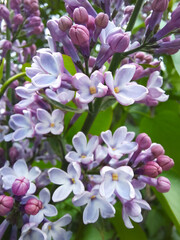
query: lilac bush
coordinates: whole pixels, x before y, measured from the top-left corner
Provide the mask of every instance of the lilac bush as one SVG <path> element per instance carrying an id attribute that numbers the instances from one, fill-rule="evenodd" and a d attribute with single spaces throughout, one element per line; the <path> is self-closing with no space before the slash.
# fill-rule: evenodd
<path id="1" fill-rule="evenodd" d="M 180 26 L 179 22 L 180 4 L 174 4 L 173 9 L 168 0 L 147 2 L 143 4 L 143 0 L 139 0 L 130 6 L 131 1 L 113 0 L 95 1 L 63 0 L 67 13 L 58 19 L 48 19 L 45 28 L 48 33 L 47 42 L 36 51 L 36 41 L 28 42 L 30 37 L 41 35 L 44 27 L 40 14 L 38 0 L 10 0 L 0 6 L 0 52 L 1 56 L 0 75 L 0 221 L 0 239 L 37 239 L 59 240 L 81 239 L 81 230 L 90 223 L 106 225 L 115 233 L 111 239 L 121 239 L 117 229 L 122 227 L 120 222 L 117 228 L 119 213 L 126 229 L 134 228 L 133 222 L 140 223 L 147 219 L 147 214 L 144 210 L 151 211 L 151 203 L 156 195 L 161 202 L 167 202 L 164 196 L 171 188 L 171 174 L 178 174 L 169 170 L 174 166 L 174 160 L 168 156 L 172 151 L 165 149 L 153 134 L 146 134 L 134 121 L 143 121 L 142 116 L 152 120 L 163 104 L 171 107 L 173 96 L 179 100 L 178 92 L 174 94 L 173 83 L 167 79 L 166 63 L 170 56 L 178 52 L 180 48 L 179 40 Z M 142 24 L 133 26 L 139 16 Z M 169 207 L 176 217 L 173 204 L 169 203 Z M 167 125 L 167 128 L 173 129 L 172 125 Z M 76 233 L 76 228 L 79 223 L 79 229 Z M 167 54 L 167 59 L 161 57 Z M 177 221 L 172 222 L 177 226 Z M 160 26 L 163 19 L 163 27 Z M 136 118 L 136 114 L 141 116 Z"/>

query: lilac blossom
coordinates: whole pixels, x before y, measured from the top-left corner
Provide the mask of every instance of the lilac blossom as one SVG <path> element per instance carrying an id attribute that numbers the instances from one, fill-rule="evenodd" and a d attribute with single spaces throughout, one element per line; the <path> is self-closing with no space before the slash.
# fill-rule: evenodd
<path id="1" fill-rule="evenodd" d="M 68 165 L 67 172 L 67 173 L 60 169 L 54 168 L 53 168 L 48 171 L 50 180 L 52 182 L 55 184 L 61 185 L 61 186 L 57 188 L 53 194 L 52 198 L 54 202 L 58 202 L 63 200 L 67 198 L 72 191 L 75 195 L 83 193 L 84 189 L 84 187 L 83 183 L 79 180 L 81 175 L 81 169 L 79 164 L 77 163 L 71 163 Z"/>
<path id="2" fill-rule="evenodd" d="M 11 189 L 15 180 L 21 179 L 23 177 L 27 180 L 29 181 L 30 185 L 28 190 L 26 194 L 29 195 L 29 194 L 33 194 L 36 190 L 36 185 L 31 181 L 33 181 L 39 176 L 41 172 L 39 168 L 37 167 L 32 167 L 29 171 L 27 165 L 24 159 L 19 159 L 21 160 L 16 161 L 12 168 L 6 166 L 1 169 L 0 172 L 2 176 L 3 186 L 4 189 L 7 190 Z"/>
<path id="3" fill-rule="evenodd" d="M 74 148 L 75 148 L 76 152 L 74 151 L 70 151 L 65 157 L 65 159 L 69 162 L 77 162 L 85 164 L 87 164 L 91 163 L 94 159 L 94 155 L 93 153 L 98 145 L 99 141 L 97 136 L 95 136 L 91 137 L 88 143 L 87 142 L 86 136 L 82 132 L 78 132 L 73 138 L 72 140 Z"/>
<path id="4" fill-rule="evenodd" d="M 61 88 L 59 88 L 55 91 L 54 91 L 51 89 L 46 89 L 45 92 L 48 97 L 53 100 L 59 102 L 63 104 L 65 104 L 69 102 L 73 99 L 74 95 L 74 91 L 72 91 L 68 89 L 60 87 Z"/>
<path id="5" fill-rule="evenodd" d="M 110 218 L 114 216 L 115 212 L 115 210 L 113 206 L 107 201 L 105 197 L 103 197 L 99 194 L 99 190 L 97 185 L 96 187 L 93 188 L 91 192 L 86 191 L 82 194 L 78 196 L 75 196 L 72 201 L 75 206 L 82 206 L 86 204 L 87 204 L 84 210 L 83 215 L 83 220 L 84 224 L 93 223 L 97 221 L 99 217 L 99 213 L 101 214 L 102 218 Z"/>
<path id="6" fill-rule="evenodd" d="M 64 127 L 63 124 L 64 113 L 61 110 L 57 109 L 52 112 L 52 115 L 49 114 L 46 110 L 39 108 L 37 110 L 37 117 L 40 122 L 36 124 L 35 129 L 36 133 L 41 134 L 46 134 L 50 132 L 53 134 L 58 135 L 61 133 L 62 133 Z"/>
<path id="7" fill-rule="evenodd" d="M 118 195 L 122 198 L 128 200 L 130 200 L 135 197 L 135 191 L 133 186 L 131 183 L 131 181 L 134 175 L 133 169 L 131 167 L 127 166 L 123 166 L 116 169 L 111 168 L 111 167 L 106 166 L 102 168 L 100 172 L 103 179 L 102 183 L 100 185 L 100 190 L 99 190 L 101 195 L 107 198 L 111 197 L 114 193 Z"/>
<path id="8" fill-rule="evenodd" d="M 38 224 L 42 222 L 44 218 L 44 216 L 51 217 L 56 216 L 58 212 L 57 211 L 56 207 L 54 205 L 50 204 L 48 204 L 50 200 L 50 193 L 48 189 L 47 188 L 43 188 L 40 192 L 39 195 L 39 199 L 42 203 L 42 209 L 40 209 L 38 213 L 35 215 L 30 215 L 30 217 L 29 221 L 32 223 L 36 223 Z"/>
<path id="9" fill-rule="evenodd" d="M 72 218 L 69 214 L 67 214 L 65 215 L 55 222 L 48 222 L 43 225 L 42 229 L 45 234 L 46 232 L 47 238 L 47 240 L 52 240 L 50 239 L 57 240 L 68 240 L 70 239 L 72 234 L 71 231 L 65 231 L 62 227 L 66 226 L 67 225 L 71 222 Z"/>
<path id="10" fill-rule="evenodd" d="M 0 128 L 0 141 L 1 143 L 4 139 L 5 134 L 8 132 L 9 128 L 9 127 L 5 125 L 1 125 Z"/>
<path id="11" fill-rule="evenodd" d="M 21 235 L 19 239 L 20 240 L 38 239 L 39 240 L 46 240 L 47 238 L 46 234 L 38 228 L 36 223 L 28 223 L 24 225 L 22 229 Z"/>
<path id="12" fill-rule="evenodd" d="M 102 97 L 106 95 L 108 89 L 107 86 L 103 85 L 104 81 L 104 79 L 102 73 L 98 71 L 95 71 L 91 76 L 89 80 L 88 76 L 82 73 L 76 73 L 73 79 L 73 85 L 78 89 L 77 93 L 79 94 L 79 101 L 82 103 L 87 103 L 92 102 L 94 98 L 99 97 L 97 98 Z"/>
<path id="13" fill-rule="evenodd" d="M 101 133 L 101 137 L 108 147 L 108 154 L 113 158 L 118 159 L 124 155 L 122 154 L 128 154 L 135 151 L 136 150 L 138 146 L 136 142 L 131 142 L 134 137 L 134 133 L 132 132 L 127 132 L 127 128 L 124 126 L 119 128 L 114 132 L 113 136 L 110 130 Z"/>
<path id="14" fill-rule="evenodd" d="M 26 73 L 29 78 L 31 78 L 32 82 L 36 87 L 41 88 L 47 87 L 52 86 L 50 87 L 58 88 L 61 84 L 61 78 L 64 71 L 64 67 L 62 55 L 58 52 L 54 52 L 52 53 L 48 52 L 44 52 L 40 51 L 38 56 L 33 57 L 33 63 L 31 67 L 26 68 Z"/>
<path id="15" fill-rule="evenodd" d="M 9 134 L 4 137 L 5 141 L 11 141 L 11 140 L 15 141 L 19 141 L 25 138 L 29 138 L 33 137 L 34 133 L 34 126 L 31 115 L 30 111 L 26 110 L 23 110 L 23 115 L 21 114 L 17 114 L 11 115 L 9 122 L 9 126 L 14 130 L 14 132 Z"/>
<path id="16" fill-rule="evenodd" d="M 134 82 L 130 82 L 135 74 L 136 68 L 135 66 L 130 64 L 126 64 L 116 71 L 115 78 L 114 80 L 111 72 L 106 72 L 105 75 L 105 81 L 111 92 L 120 104 L 127 106 L 132 104 L 136 101 L 142 100 L 147 94 L 148 92 L 146 88 Z"/>

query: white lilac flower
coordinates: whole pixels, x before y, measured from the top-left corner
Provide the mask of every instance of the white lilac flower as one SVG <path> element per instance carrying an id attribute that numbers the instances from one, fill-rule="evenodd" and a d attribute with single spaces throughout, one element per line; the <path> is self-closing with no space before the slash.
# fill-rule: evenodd
<path id="1" fill-rule="evenodd" d="M 74 148 L 75 148 L 76 152 L 74 151 L 70 151 L 65 157 L 68 162 L 77 162 L 85 164 L 89 164 L 90 163 L 94 160 L 94 156 L 93 152 L 94 152 L 99 143 L 98 137 L 96 136 L 91 137 L 88 143 L 87 142 L 86 136 L 82 132 L 78 132 L 73 138 L 72 140 Z"/>
<path id="2" fill-rule="evenodd" d="M 103 85 L 104 81 L 104 78 L 102 73 L 98 71 L 95 71 L 91 76 L 90 78 L 86 75 L 82 73 L 78 73 L 74 75 L 73 82 L 74 87 L 78 89 L 77 93 L 79 94 L 78 98 L 81 103 L 88 103 L 92 102 L 94 98 L 98 97 L 98 98 L 102 97 L 106 95 L 108 89 L 107 86 Z"/>
<path id="3" fill-rule="evenodd" d="M 61 88 L 59 88 L 55 91 L 54 91 L 51 89 L 46 89 L 45 92 L 48 97 L 53 100 L 59 102 L 63 104 L 65 104 L 69 102 L 73 99 L 74 95 L 74 91 L 63 88 L 59 87 Z"/>
<path id="4" fill-rule="evenodd" d="M 9 121 L 9 125 L 14 131 L 14 132 L 4 136 L 5 141 L 11 141 L 11 140 L 15 141 L 19 141 L 25 138 L 29 138 L 33 137 L 34 133 L 34 126 L 31 115 L 30 111 L 26 110 L 23 110 L 23 114 L 15 114 L 11 116 Z"/>
<path id="5" fill-rule="evenodd" d="M 115 210 L 113 206 L 107 201 L 105 197 L 103 197 L 99 194 L 99 190 L 97 185 L 96 187 L 91 190 L 91 192 L 86 191 L 82 194 L 78 196 L 74 196 L 73 200 L 72 200 L 74 205 L 77 206 L 82 206 L 86 204 L 87 204 L 84 210 L 83 215 L 83 220 L 84 224 L 93 223 L 97 221 L 99 217 L 99 213 L 101 214 L 102 218 L 110 218 L 114 216 L 115 212 Z"/>
<path id="6" fill-rule="evenodd" d="M 33 181 L 39 176 L 41 172 L 39 168 L 37 167 L 32 167 L 29 171 L 27 165 L 24 159 L 19 159 L 21 160 L 16 161 L 12 168 L 8 167 L 4 166 L 6 167 L 1 168 L 0 172 L 2 176 L 3 186 L 4 189 L 7 190 L 11 189 L 16 179 L 20 179 L 23 177 L 29 181 L 30 185 L 28 190 L 26 194 L 29 195 L 29 194 L 33 194 L 36 190 L 36 185 L 31 181 Z"/>
<path id="7" fill-rule="evenodd" d="M 122 216 L 124 223 L 127 228 L 133 228 L 133 226 L 130 220 L 130 218 L 135 222 L 140 223 L 138 222 L 142 222 L 143 218 L 141 213 L 141 209 L 151 210 L 151 208 L 148 203 L 144 200 L 140 199 L 135 199 L 128 201 L 124 201 L 123 204 L 122 212 Z"/>
<path id="8" fill-rule="evenodd" d="M 25 224 L 22 228 L 22 230 L 21 235 L 19 239 L 20 240 L 31 240 L 29 239 L 38 240 L 36 239 L 41 240 L 47 240 L 47 237 L 45 233 L 38 228 L 36 223 L 29 223 Z"/>
<path id="9" fill-rule="evenodd" d="M 136 101 L 142 100 L 147 94 L 148 92 L 147 88 L 134 82 L 130 82 L 135 74 L 136 68 L 134 65 L 130 64 L 125 64 L 127 65 L 124 65 L 116 71 L 115 78 L 114 80 L 111 72 L 106 72 L 105 75 L 105 81 L 111 92 L 120 104 L 127 106 L 132 104 Z"/>
<path id="10" fill-rule="evenodd" d="M 57 188 L 53 194 L 52 199 L 54 202 L 58 202 L 63 200 L 67 198 L 72 191 L 75 195 L 77 195 L 83 193 L 84 189 L 84 185 L 83 184 L 79 179 L 81 175 L 81 169 L 78 163 L 71 163 L 68 165 L 67 172 L 67 173 L 60 169 L 54 168 L 53 168 L 48 171 L 49 177 L 51 182 L 55 184 L 61 185 L 61 186 Z"/>
<path id="11" fill-rule="evenodd" d="M 56 216 L 58 212 L 57 211 L 56 207 L 54 205 L 50 204 L 48 204 L 50 200 L 50 193 L 48 189 L 47 188 L 43 188 L 40 192 L 39 195 L 39 199 L 42 203 L 42 209 L 40 209 L 38 213 L 35 215 L 30 215 L 29 221 L 33 223 L 37 223 L 38 224 L 42 222 L 44 218 L 44 216 L 51 217 Z"/>
<path id="12" fill-rule="evenodd" d="M 57 240 L 68 240 L 70 239 L 72 234 L 71 231 L 65 231 L 62 227 L 66 226 L 67 225 L 71 222 L 72 218 L 69 214 L 67 214 L 65 215 L 55 222 L 46 222 L 42 227 L 43 232 L 46 233 L 47 237 L 47 240 L 52 240 L 50 239 Z"/>
<path id="13" fill-rule="evenodd" d="M 40 108 L 38 108 L 37 111 L 37 117 L 40 122 L 41 123 L 37 123 L 35 127 L 35 130 L 37 134 L 46 134 L 50 132 L 53 134 L 58 135 L 61 133 L 62 133 L 64 127 L 63 124 L 64 113 L 61 110 L 57 109 L 52 112 L 52 115 L 48 114 L 50 113 L 45 110 Z"/>
<path id="14" fill-rule="evenodd" d="M 134 137 L 134 132 L 127 132 L 127 128 L 124 126 L 119 128 L 114 132 L 113 136 L 112 134 L 113 133 L 109 130 L 106 131 L 101 133 L 101 137 L 108 147 L 108 154 L 113 158 L 118 159 L 124 155 L 122 154 L 128 154 L 133 152 L 136 151 L 138 146 L 136 142 L 131 142 Z"/>
<path id="15" fill-rule="evenodd" d="M 26 68 L 26 73 L 29 78 L 31 78 L 33 84 L 37 87 L 42 88 L 52 86 L 50 87 L 58 88 L 61 84 L 61 78 L 64 71 L 64 67 L 62 55 L 58 52 L 53 52 L 53 53 L 42 51 L 44 52 L 39 52 L 39 56 L 37 56 L 33 57 L 33 63 L 31 67 Z"/>
<path id="16" fill-rule="evenodd" d="M 124 199 L 129 200 L 130 200 L 135 197 L 135 191 L 133 186 L 131 183 L 134 173 L 131 167 L 127 166 L 123 166 L 116 169 L 114 169 L 108 166 L 106 166 L 101 169 L 100 173 L 103 179 L 102 184 L 101 182 L 99 190 L 101 195 L 107 198 L 111 197 L 114 193 Z"/>
<path id="17" fill-rule="evenodd" d="M 1 143 L 4 139 L 4 135 L 8 132 L 9 128 L 9 127 L 5 125 L 1 125 L 0 128 L 0 141 Z"/>

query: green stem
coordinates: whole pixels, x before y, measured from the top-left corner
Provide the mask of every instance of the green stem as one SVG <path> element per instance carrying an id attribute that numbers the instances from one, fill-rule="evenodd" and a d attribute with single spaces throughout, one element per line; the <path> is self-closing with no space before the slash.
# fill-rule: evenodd
<path id="1" fill-rule="evenodd" d="M 6 54 L 6 79 L 9 79 L 10 77 L 11 64 L 10 66 L 11 59 L 11 52 L 9 49 L 8 52 Z M 9 28 L 7 26 L 6 31 L 6 40 L 11 41 L 11 33 Z M 7 7 L 9 10 L 10 6 L 10 2 L 11 1 L 7 0 Z"/>
<path id="2" fill-rule="evenodd" d="M 22 77 L 26 76 L 26 72 L 22 72 L 22 73 L 17 74 L 7 80 L 2 86 L 0 90 L 0 98 L 1 98 L 8 87 L 12 82 Z"/>

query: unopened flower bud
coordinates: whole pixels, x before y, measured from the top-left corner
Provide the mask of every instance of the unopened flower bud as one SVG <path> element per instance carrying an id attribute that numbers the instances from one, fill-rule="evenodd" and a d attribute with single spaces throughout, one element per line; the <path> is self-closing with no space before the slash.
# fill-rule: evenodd
<path id="1" fill-rule="evenodd" d="M 111 36 L 107 38 L 107 42 L 110 46 L 112 50 L 112 51 L 122 53 L 120 52 L 124 52 L 125 50 L 129 45 L 130 39 L 129 34 L 117 33 L 116 34 L 112 34 Z"/>
<path id="2" fill-rule="evenodd" d="M 124 14 L 130 14 L 131 15 L 134 9 L 134 6 L 132 5 L 130 5 L 126 7 L 124 11 Z"/>
<path id="3" fill-rule="evenodd" d="M 141 65 L 134 63 L 132 64 L 136 66 L 136 70 L 134 75 L 132 79 L 133 80 L 138 80 L 140 78 L 144 71 L 143 67 Z"/>
<path id="4" fill-rule="evenodd" d="M 161 192 L 162 193 L 168 192 L 170 190 L 171 184 L 169 180 L 170 179 L 168 179 L 165 177 L 162 176 L 158 178 L 157 181 L 157 186 L 156 187 L 157 191 Z"/>
<path id="5" fill-rule="evenodd" d="M 96 26 L 98 26 L 98 27 L 103 29 L 104 27 L 105 29 L 108 24 L 109 20 L 109 16 L 107 14 L 100 12 L 102 13 L 100 13 L 96 16 L 95 21 Z"/>
<path id="6" fill-rule="evenodd" d="M 0 5 L 0 16 L 5 20 L 8 25 L 9 27 L 10 25 L 10 14 L 8 9 L 5 5 L 1 4 Z"/>
<path id="7" fill-rule="evenodd" d="M 89 32 L 87 28 L 85 26 L 81 25 L 73 25 L 70 29 L 69 34 L 71 39 L 73 43 L 74 44 L 80 46 L 85 46 L 89 45 Z"/>
<path id="8" fill-rule="evenodd" d="M 155 158 L 157 158 L 159 156 L 164 154 L 165 152 L 163 147 L 159 144 L 156 144 L 151 147 L 151 151 Z"/>
<path id="9" fill-rule="evenodd" d="M 135 57 L 142 61 L 143 61 L 145 57 L 145 53 L 143 52 L 140 52 L 136 53 Z"/>
<path id="10" fill-rule="evenodd" d="M 3 195 L 0 195 L 0 216 L 4 216 L 5 215 L 11 210 L 13 206 L 14 200 L 12 197 Z"/>
<path id="11" fill-rule="evenodd" d="M 174 166 L 174 163 L 173 159 L 172 159 L 169 157 L 165 155 L 160 155 L 159 157 L 158 155 L 157 162 L 160 166 L 161 166 L 163 170 L 167 171 Z"/>
<path id="12" fill-rule="evenodd" d="M 138 148 L 140 148 L 142 150 L 148 149 L 151 145 L 152 143 L 150 138 L 146 133 L 142 133 L 138 135 L 136 139 L 136 141 L 138 144 Z"/>
<path id="13" fill-rule="evenodd" d="M 41 201 L 35 198 L 32 198 L 28 200 L 24 208 L 26 213 L 30 215 L 35 215 L 41 210 L 43 206 Z"/>
<path id="14" fill-rule="evenodd" d="M 169 0 L 154 0 L 152 4 L 152 10 L 155 11 L 159 12 L 163 12 L 167 9 L 169 2 Z"/>
<path id="15" fill-rule="evenodd" d="M 82 24 L 86 24 L 88 21 L 88 14 L 87 10 L 83 7 L 78 7 L 80 8 L 75 8 L 75 10 L 73 12 L 73 18 L 75 22 L 75 23 Z"/>
<path id="16" fill-rule="evenodd" d="M 13 184 L 12 187 L 12 191 L 14 195 L 18 196 L 22 196 L 26 194 L 30 186 L 30 184 L 29 180 L 24 177 L 22 177 L 17 179 L 16 179 Z"/>
<path id="17" fill-rule="evenodd" d="M 73 24 L 72 20 L 68 16 L 64 16 L 60 18 L 58 22 L 59 29 L 64 32 L 70 29 Z"/>
<path id="18" fill-rule="evenodd" d="M 143 165 L 143 174 L 150 177 L 154 178 L 157 177 L 161 172 L 162 174 L 162 169 L 157 163 L 153 161 L 149 161 L 149 163 L 148 161 L 144 167 Z"/>

